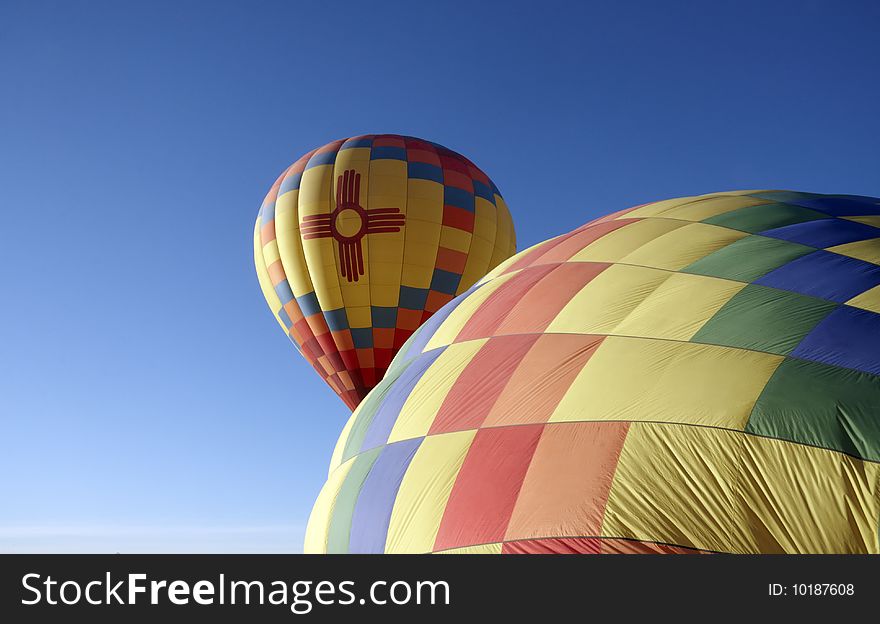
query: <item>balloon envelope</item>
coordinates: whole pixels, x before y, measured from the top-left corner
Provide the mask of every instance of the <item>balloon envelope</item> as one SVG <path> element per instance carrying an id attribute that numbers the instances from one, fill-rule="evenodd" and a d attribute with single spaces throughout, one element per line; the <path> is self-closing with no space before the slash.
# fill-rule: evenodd
<path id="1" fill-rule="evenodd" d="M 515 234 L 508 208 L 492 181 L 468 159 L 444 147 L 419 139 L 394 135 L 367 135 L 332 142 L 301 157 L 278 178 L 263 202 L 254 231 L 255 265 L 263 294 L 280 325 L 319 374 L 352 410 L 384 375 L 395 353 L 423 321 L 515 252 Z"/>
<path id="2" fill-rule="evenodd" d="M 385 379 L 355 411 L 338 441 L 328 480 L 313 509 L 306 537 L 307 552 L 614 553 L 618 552 L 877 553 L 880 512 L 880 206 L 877 199 L 774 191 L 725 193 L 656 202 L 608 216 L 516 255 L 428 320 L 398 354 Z"/>

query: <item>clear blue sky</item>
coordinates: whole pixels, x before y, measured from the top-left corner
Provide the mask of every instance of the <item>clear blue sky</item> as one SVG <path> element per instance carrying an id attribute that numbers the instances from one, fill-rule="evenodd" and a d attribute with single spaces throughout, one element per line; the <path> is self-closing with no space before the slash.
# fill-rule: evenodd
<path id="1" fill-rule="evenodd" d="M 141 2 L 42 2 L 1 0 L 0 5 L 0 273 L 2 277 L 0 391 L 0 551 L 296 551 L 347 410 L 287 343 L 261 298 L 252 266 L 252 224 L 260 202 L 278 173 L 303 152 L 336 138 L 372 132 L 406 133 L 434 140 L 468 155 L 494 179 L 511 207 L 522 248 L 609 211 L 668 197 L 739 188 L 775 188 L 880 195 L 880 40 L 880 4 L 868 1 L 724 2 Z"/>

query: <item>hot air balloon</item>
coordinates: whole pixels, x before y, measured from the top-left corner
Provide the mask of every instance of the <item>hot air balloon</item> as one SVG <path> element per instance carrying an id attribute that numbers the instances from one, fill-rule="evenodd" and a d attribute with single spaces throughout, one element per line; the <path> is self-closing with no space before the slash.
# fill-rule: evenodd
<path id="1" fill-rule="evenodd" d="M 772 191 L 744 191 L 660 201 L 616 213 L 517 254 L 437 312 L 407 341 L 383 380 L 354 411 L 335 448 L 328 479 L 313 508 L 306 536 L 306 552 L 474 553 L 877 553 L 880 491 L 880 200 L 865 197 Z"/>
<path id="2" fill-rule="evenodd" d="M 416 138 L 393 135 L 366 135 L 332 142 L 302 156 L 277 179 L 264 200 L 254 230 L 254 262 L 264 297 L 283 330 L 326 382 L 352 410 L 383 377 L 395 353 L 427 318 L 515 252 L 515 233 L 508 209 L 494 183 L 468 159 L 442 146 Z"/>

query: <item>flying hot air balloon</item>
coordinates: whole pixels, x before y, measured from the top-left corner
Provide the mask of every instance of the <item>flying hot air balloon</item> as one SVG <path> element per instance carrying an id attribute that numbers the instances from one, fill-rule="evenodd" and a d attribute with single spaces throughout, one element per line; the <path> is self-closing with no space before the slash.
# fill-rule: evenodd
<path id="1" fill-rule="evenodd" d="M 263 295 L 277 320 L 299 351 L 352 410 L 383 377 L 395 353 L 421 324 L 450 300 L 467 289 L 515 251 L 515 233 L 508 209 L 494 183 L 468 159 L 440 145 L 412 137 L 392 135 L 365 135 L 332 142 L 302 156 L 277 179 L 261 205 L 254 232 L 255 264 Z"/>
<path id="2" fill-rule="evenodd" d="M 396 357 L 384 380 L 355 410 L 339 439 L 326 483 L 313 508 L 306 535 L 305 552 L 610 553 L 879 553 L 880 513 L 880 199 L 774 191 L 748 191 L 664 200 L 611 215 L 515 255 L 423 324 Z"/>

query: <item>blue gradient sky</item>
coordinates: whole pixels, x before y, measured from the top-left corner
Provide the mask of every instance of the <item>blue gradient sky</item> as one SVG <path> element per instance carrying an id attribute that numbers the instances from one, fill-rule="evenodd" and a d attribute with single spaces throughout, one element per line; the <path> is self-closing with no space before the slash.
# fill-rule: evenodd
<path id="1" fill-rule="evenodd" d="M 866 1 L 728 2 L 336 2 L 38 2 L 0 1 L 0 272 L 2 276 L 0 394 L 0 551 L 175 552 L 287 552 L 301 549 L 302 531 L 348 411 L 288 344 L 262 300 L 252 266 L 252 223 L 263 196 L 280 171 L 306 150 L 336 138 L 371 132 L 396 132 L 426 137 L 468 155 L 495 180 L 511 207 L 522 248 L 604 213 L 651 200 L 735 188 L 775 188 L 880 195 L 880 80 L 880 4 Z"/>

